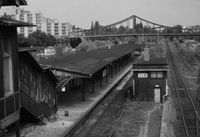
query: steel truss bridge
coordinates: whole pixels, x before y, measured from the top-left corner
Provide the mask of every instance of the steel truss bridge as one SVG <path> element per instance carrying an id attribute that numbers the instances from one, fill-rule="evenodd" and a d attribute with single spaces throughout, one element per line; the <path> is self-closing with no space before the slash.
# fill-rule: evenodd
<path id="1" fill-rule="evenodd" d="M 152 22 L 142 18 L 135 15 L 133 15 L 129 17 L 121 20 L 117 22 L 104 26 L 99 25 L 91 29 L 77 31 L 73 31 L 70 35 L 70 37 L 74 37 L 95 38 L 108 38 L 119 37 L 138 36 L 200 36 L 200 29 L 188 29 L 176 28 Z"/>

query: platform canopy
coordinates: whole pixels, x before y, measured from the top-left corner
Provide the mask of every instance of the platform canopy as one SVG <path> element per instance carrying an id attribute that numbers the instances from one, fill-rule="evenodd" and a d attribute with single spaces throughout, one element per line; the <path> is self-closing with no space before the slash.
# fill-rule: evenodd
<path id="1" fill-rule="evenodd" d="M 140 47 L 140 45 L 134 44 L 123 44 L 121 45 L 113 46 L 109 49 L 108 47 L 99 49 L 82 52 L 77 53 L 75 54 L 63 56 L 49 58 L 49 59 L 42 60 L 41 59 L 40 64 L 49 66 L 54 69 L 65 71 L 71 73 L 82 75 L 90 76 L 90 77 L 98 71 L 100 70 L 107 65 L 115 61 L 128 54 L 132 52 Z"/>

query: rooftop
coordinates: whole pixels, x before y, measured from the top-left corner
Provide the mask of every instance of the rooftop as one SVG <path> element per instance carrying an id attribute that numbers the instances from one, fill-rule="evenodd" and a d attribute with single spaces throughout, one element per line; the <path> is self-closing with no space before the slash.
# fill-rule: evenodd
<path id="1" fill-rule="evenodd" d="M 144 59 L 142 58 L 138 59 L 137 61 L 132 64 L 135 66 L 152 66 L 163 65 L 167 65 L 168 64 L 166 58 L 162 58 L 154 57 L 152 58 L 151 56 L 149 61 L 144 61 Z"/>
<path id="2" fill-rule="evenodd" d="M 140 70 L 147 69 L 161 69 L 166 70 L 168 69 L 168 65 L 167 60 L 166 58 L 161 58 L 153 57 L 155 58 L 150 58 L 150 60 L 148 61 L 144 61 L 144 59 L 142 58 L 138 59 L 137 61 L 133 63 L 133 69 L 142 69 Z"/>
<path id="3" fill-rule="evenodd" d="M 50 58 L 45 60 L 42 60 L 39 62 L 40 64 L 50 66 L 55 69 L 59 69 L 65 71 L 73 73 L 79 73 L 77 74 L 87 75 L 91 76 L 92 75 L 104 67 L 108 64 L 122 57 L 123 56 L 128 54 L 139 48 L 141 46 L 134 44 L 136 45 L 130 44 L 125 44 L 121 45 L 113 46 L 112 47 L 111 49 L 105 48 L 98 49 L 96 50 L 92 50 L 84 52 L 80 52 L 75 54 L 65 56 L 55 57 Z"/>

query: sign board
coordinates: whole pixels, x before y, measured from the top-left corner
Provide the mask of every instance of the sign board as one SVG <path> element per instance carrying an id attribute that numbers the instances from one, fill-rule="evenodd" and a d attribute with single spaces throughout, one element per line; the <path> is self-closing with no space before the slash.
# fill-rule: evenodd
<path id="1" fill-rule="evenodd" d="M 69 73 L 63 71 L 55 70 L 53 71 L 56 76 L 62 76 L 71 77 L 72 75 L 73 74 Z"/>
<path id="2" fill-rule="evenodd" d="M 138 78 L 148 78 L 148 74 L 146 73 L 138 73 Z"/>

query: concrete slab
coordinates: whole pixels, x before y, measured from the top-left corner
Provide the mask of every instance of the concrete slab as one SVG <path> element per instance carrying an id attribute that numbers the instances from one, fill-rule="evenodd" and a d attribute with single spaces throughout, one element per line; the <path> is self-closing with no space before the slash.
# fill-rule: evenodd
<path id="1" fill-rule="evenodd" d="M 171 97 L 169 97 L 167 101 L 163 104 L 163 110 L 162 115 L 161 126 L 160 137 L 175 137 L 174 130 L 174 124 L 176 121 L 176 110 L 174 106 L 173 101 Z"/>

